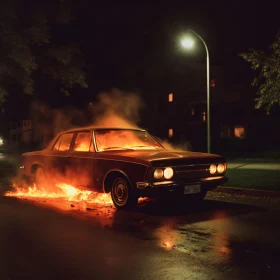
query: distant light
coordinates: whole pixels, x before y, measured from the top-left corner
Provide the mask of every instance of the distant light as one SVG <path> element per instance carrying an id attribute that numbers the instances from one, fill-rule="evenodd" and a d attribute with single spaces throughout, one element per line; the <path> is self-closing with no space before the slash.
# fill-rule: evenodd
<path id="1" fill-rule="evenodd" d="M 182 40 L 181 43 L 182 47 L 187 48 L 192 48 L 194 43 L 194 41 L 190 38 L 186 38 Z"/>
<path id="2" fill-rule="evenodd" d="M 168 101 L 171 102 L 173 102 L 173 93 L 169 93 L 168 97 Z"/>
<path id="3" fill-rule="evenodd" d="M 206 112 L 204 110 L 202 113 L 202 120 L 205 121 L 206 121 Z"/>
<path id="4" fill-rule="evenodd" d="M 194 116 L 195 114 L 195 108 L 192 108 L 191 115 Z"/>
<path id="5" fill-rule="evenodd" d="M 2 137 L 0 137 L 0 146 L 2 146 L 4 142 Z"/>
<path id="6" fill-rule="evenodd" d="M 169 138 L 173 137 L 173 129 L 171 127 L 168 132 Z"/>

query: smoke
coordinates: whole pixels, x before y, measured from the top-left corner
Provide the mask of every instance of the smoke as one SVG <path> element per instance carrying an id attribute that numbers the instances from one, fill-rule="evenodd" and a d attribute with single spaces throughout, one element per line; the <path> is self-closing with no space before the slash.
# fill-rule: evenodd
<path id="1" fill-rule="evenodd" d="M 84 126 L 116 127 L 125 128 L 139 128 L 140 114 L 145 105 L 138 93 L 134 92 L 123 91 L 119 89 L 113 88 L 112 90 L 100 92 L 97 96 L 95 102 L 89 104 L 85 109 L 81 110 L 71 107 L 67 107 L 60 109 L 53 109 L 47 105 L 37 101 L 32 104 L 30 114 L 35 130 L 35 142 L 40 142 L 41 146 L 42 147 L 46 146 L 52 138 L 60 132 L 72 128 Z M 168 150 L 184 151 L 191 150 L 191 148 L 188 142 L 184 140 L 178 145 L 171 144 L 168 140 L 155 137 L 156 140 L 162 144 L 162 146 Z"/>
<path id="2" fill-rule="evenodd" d="M 190 141 L 182 141 L 178 144 L 174 144 L 170 143 L 167 139 L 161 139 L 157 137 L 156 139 L 166 150 L 180 152 L 191 151 L 191 146 L 189 142 Z"/>
<path id="3" fill-rule="evenodd" d="M 140 120 L 140 110 L 143 108 L 144 104 L 139 95 L 133 92 L 125 92 L 118 89 L 113 89 L 109 92 L 102 92 L 98 95 L 96 103 L 92 105 L 92 112 L 95 125 L 117 127 L 128 127 L 126 128 L 138 127 L 137 124 Z"/>
<path id="4" fill-rule="evenodd" d="M 113 90 L 101 92 L 97 95 L 96 102 L 90 104 L 83 111 L 72 107 L 67 107 L 60 109 L 53 109 L 47 105 L 40 102 L 36 101 L 31 105 L 30 116 L 35 129 L 35 142 L 41 142 L 44 147 L 58 132 L 77 127 L 93 125 L 96 126 L 119 127 L 126 128 L 138 128 L 138 124 L 140 120 L 140 110 L 145 106 L 138 93 L 132 92 L 128 92 L 113 88 Z"/>

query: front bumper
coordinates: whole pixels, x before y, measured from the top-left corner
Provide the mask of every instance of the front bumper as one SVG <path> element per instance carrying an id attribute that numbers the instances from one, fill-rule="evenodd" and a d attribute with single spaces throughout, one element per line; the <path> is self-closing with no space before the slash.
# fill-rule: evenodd
<path id="1" fill-rule="evenodd" d="M 154 197 L 170 195 L 183 195 L 185 186 L 189 185 L 198 184 L 201 186 L 201 192 L 206 192 L 215 188 L 219 185 L 223 184 L 223 183 L 227 182 L 228 178 L 223 176 L 217 177 L 200 178 L 196 180 L 188 181 L 181 181 L 177 182 L 173 181 L 153 182 L 137 182 L 136 187 L 137 185 L 137 192 L 139 196 L 148 197 Z"/>

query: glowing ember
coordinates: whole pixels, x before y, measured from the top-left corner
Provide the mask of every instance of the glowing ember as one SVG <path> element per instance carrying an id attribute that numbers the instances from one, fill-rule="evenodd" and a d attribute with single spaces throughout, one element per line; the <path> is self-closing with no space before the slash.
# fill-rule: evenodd
<path id="1" fill-rule="evenodd" d="M 172 242 L 168 241 L 167 241 L 163 243 L 163 247 L 164 245 L 166 247 L 166 251 L 167 249 L 168 251 L 172 249 L 173 247 L 173 246 Z"/>
<path id="2" fill-rule="evenodd" d="M 56 184 L 57 190 L 55 191 L 47 191 L 44 189 L 37 189 L 35 184 L 31 187 L 21 188 L 14 184 L 13 186 L 15 190 L 4 194 L 7 196 L 25 197 L 42 198 L 63 198 L 69 200 L 67 201 L 72 201 L 76 202 L 85 201 L 91 203 L 99 203 L 107 205 L 112 205 L 112 202 L 110 194 L 98 193 L 86 190 L 81 190 L 74 187 L 71 185 L 62 183 L 60 184 Z"/>

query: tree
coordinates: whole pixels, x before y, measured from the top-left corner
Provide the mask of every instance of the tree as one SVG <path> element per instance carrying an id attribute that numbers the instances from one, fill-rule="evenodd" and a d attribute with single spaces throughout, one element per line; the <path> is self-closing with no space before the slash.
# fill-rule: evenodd
<path id="1" fill-rule="evenodd" d="M 73 43 L 63 32 L 66 30 L 66 26 L 71 24 L 71 16 L 70 9 L 71 1 L 41 1 L 27 0 L 23 1 L 15 0 L 1 1 L 0 6 L 0 107 L 5 100 L 12 85 L 20 85 L 24 92 L 28 94 L 33 94 L 36 81 L 34 77 L 38 77 L 38 73 L 58 82 L 62 93 L 69 96 L 69 90 L 76 85 L 86 88 L 87 84 L 85 78 L 83 55 L 80 51 L 77 44 Z M 63 35 L 58 34 L 61 30 Z"/>
<path id="2" fill-rule="evenodd" d="M 259 109 L 263 106 L 268 114 L 269 114 L 273 105 L 280 105 L 280 31 L 276 36 L 275 40 L 268 48 L 268 52 L 251 49 L 248 53 L 242 53 L 240 54 L 245 60 L 251 64 L 251 68 L 258 72 L 252 83 L 252 85 L 258 88 L 255 108 Z"/>

